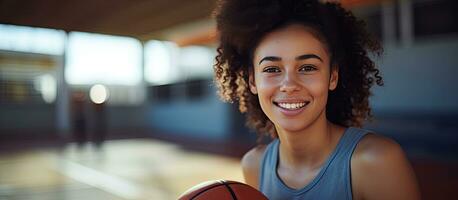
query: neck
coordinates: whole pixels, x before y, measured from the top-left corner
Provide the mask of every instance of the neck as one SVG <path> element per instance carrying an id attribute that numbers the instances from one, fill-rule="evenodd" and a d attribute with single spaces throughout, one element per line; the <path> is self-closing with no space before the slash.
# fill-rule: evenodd
<path id="1" fill-rule="evenodd" d="M 328 156 L 333 150 L 338 141 L 335 134 L 337 127 L 328 121 L 325 116 L 320 117 L 308 127 L 298 132 L 291 132 L 277 128 L 278 133 L 281 143 L 279 151 L 280 157 L 280 161 L 283 166 L 288 166 L 291 168 L 311 167 L 312 168 L 321 166 L 324 163 Z"/>

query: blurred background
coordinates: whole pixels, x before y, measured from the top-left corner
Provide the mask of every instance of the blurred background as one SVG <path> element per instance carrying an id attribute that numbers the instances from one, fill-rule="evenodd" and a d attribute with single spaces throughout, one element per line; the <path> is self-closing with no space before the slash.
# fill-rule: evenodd
<path id="1" fill-rule="evenodd" d="M 212 79 L 215 51 L 217 44 L 215 23 L 211 16 L 216 0 L 135 0 L 91 0 L 69 1 L 47 0 L 36 1 L 16 0 L 0 0 L 0 199 L 123 199 L 175 199 L 188 188 L 205 180 L 224 179 L 243 181 L 239 161 L 244 152 L 255 146 L 256 134 L 244 126 L 244 118 L 233 105 L 220 102 Z M 385 51 L 381 58 L 377 58 L 386 86 L 374 88 L 371 103 L 375 120 L 366 123 L 365 127 L 397 140 L 407 153 L 417 175 L 424 199 L 458 199 L 458 85 L 455 80 L 458 72 L 458 1 L 452 0 L 341 0 L 342 4 L 366 21 L 371 32 L 383 42 Z"/>

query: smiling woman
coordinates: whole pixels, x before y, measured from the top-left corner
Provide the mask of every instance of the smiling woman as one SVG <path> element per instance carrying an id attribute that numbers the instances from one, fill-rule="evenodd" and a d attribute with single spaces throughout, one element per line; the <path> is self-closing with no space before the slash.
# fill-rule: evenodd
<path id="1" fill-rule="evenodd" d="M 415 177 L 402 149 L 392 140 L 360 128 L 363 122 L 372 116 L 369 104 L 370 89 L 374 84 L 383 85 L 382 77 L 368 54 L 382 52 L 379 43 L 366 32 L 364 22 L 355 18 L 352 13 L 335 3 L 322 3 L 317 0 L 270 0 L 260 1 L 233 0 L 220 2 L 216 16 L 221 43 L 218 48 L 217 62 L 214 67 L 216 83 L 223 101 L 238 102 L 240 111 L 246 113 L 248 125 L 256 130 L 259 135 L 270 135 L 273 140 L 268 146 L 260 145 L 247 153 L 242 160 L 245 181 L 262 192 L 270 199 L 419 199 L 419 194 Z"/>
<path id="2" fill-rule="evenodd" d="M 312 123 L 311 122 L 317 120 L 320 115 L 324 115 L 322 111 L 326 105 L 328 90 L 335 90 L 337 83 L 337 68 L 332 68 L 332 74 L 330 71 L 330 60 L 325 46 L 312 35 L 304 26 L 296 24 L 292 24 L 285 27 L 267 34 L 260 42 L 255 51 L 253 59 L 255 63 L 253 69 L 254 73 L 250 73 L 250 81 L 249 83 L 251 92 L 258 95 L 260 106 L 266 115 L 276 126 L 276 130 L 283 129 L 290 131 L 301 130 Z"/>

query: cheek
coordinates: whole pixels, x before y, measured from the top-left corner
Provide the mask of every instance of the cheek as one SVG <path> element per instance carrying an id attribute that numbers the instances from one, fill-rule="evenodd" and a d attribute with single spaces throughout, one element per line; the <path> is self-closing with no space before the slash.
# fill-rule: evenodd
<path id="1" fill-rule="evenodd" d="M 302 82 L 304 84 L 303 87 L 307 88 L 308 92 L 313 96 L 316 98 L 324 97 L 327 96 L 328 92 L 328 88 L 329 86 L 328 81 L 329 81 L 327 77 L 325 76 L 311 76 L 303 79 Z"/>
<path id="2" fill-rule="evenodd" d="M 261 101 L 270 96 L 273 95 L 273 94 L 275 90 L 275 84 L 273 82 L 265 81 L 261 81 L 257 82 L 257 87 L 258 95 Z"/>
<path id="3" fill-rule="evenodd" d="M 274 79 L 260 76 L 259 76 L 257 77 L 256 78 L 256 86 L 260 103 L 261 104 L 261 108 L 265 111 L 267 105 L 270 105 L 271 101 L 271 99 L 275 94 L 279 82 Z"/>
<path id="4" fill-rule="evenodd" d="M 278 85 L 278 81 L 274 80 L 276 79 L 261 77 L 257 83 L 258 88 L 259 88 L 264 91 L 268 91 L 273 89 L 274 88 Z"/>
<path id="5" fill-rule="evenodd" d="M 268 77 L 257 74 L 255 77 L 255 82 L 257 90 L 262 93 L 267 92 L 273 89 L 278 85 L 278 81 L 277 78 Z"/>

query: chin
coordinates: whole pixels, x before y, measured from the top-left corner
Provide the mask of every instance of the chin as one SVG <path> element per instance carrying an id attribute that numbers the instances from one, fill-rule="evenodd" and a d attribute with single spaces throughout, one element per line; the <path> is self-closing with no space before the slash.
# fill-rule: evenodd
<path id="1" fill-rule="evenodd" d="M 301 122 L 297 122 L 290 120 L 286 121 L 288 122 L 279 122 L 274 124 L 276 124 L 276 128 L 278 128 L 288 132 L 298 132 L 303 130 L 307 128 L 310 124 L 305 122 L 305 120 L 299 121 Z"/>

